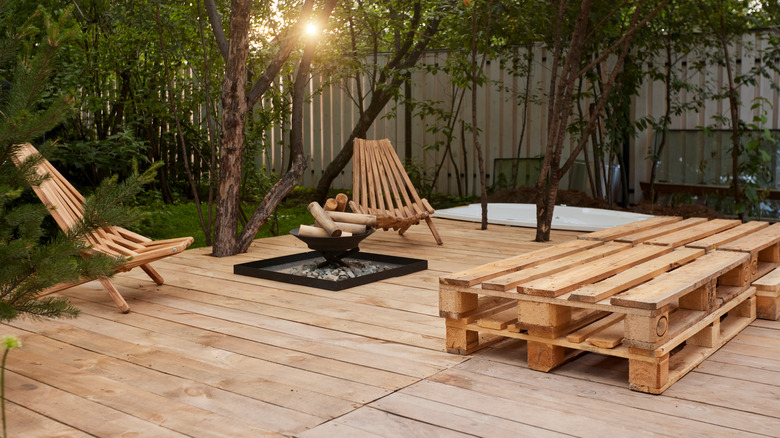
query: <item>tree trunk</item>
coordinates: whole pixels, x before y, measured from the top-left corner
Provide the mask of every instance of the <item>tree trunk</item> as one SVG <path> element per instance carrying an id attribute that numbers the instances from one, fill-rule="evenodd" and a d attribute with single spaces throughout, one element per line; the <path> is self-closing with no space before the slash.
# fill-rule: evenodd
<path id="1" fill-rule="evenodd" d="M 652 208 L 655 202 L 655 181 L 657 177 L 657 168 L 660 160 L 660 156 L 665 148 L 667 142 L 668 132 L 668 127 L 670 122 L 671 112 L 671 84 L 672 66 L 671 51 L 672 51 L 670 39 L 667 36 L 665 49 L 666 53 L 666 69 L 664 83 L 665 81 L 665 108 L 663 121 L 663 128 L 660 142 L 653 152 L 652 159 L 651 170 L 649 180 L 649 194 Z"/>
<path id="2" fill-rule="evenodd" d="M 742 201 L 742 195 L 739 184 L 740 131 L 739 124 L 739 96 L 734 79 L 728 44 L 728 40 L 722 37 L 720 39 L 723 52 L 727 75 L 728 87 L 728 95 L 730 115 L 732 143 L 732 190 L 735 205 L 739 209 L 739 205 Z M 738 213 L 740 220 L 744 221 L 745 215 L 745 210 L 741 209 Z"/>
<path id="3" fill-rule="evenodd" d="M 472 79 L 471 87 L 472 95 L 471 103 L 472 117 L 472 131 L 475 150 L 477 154 L 480 180 L 481 222 L 481 229 L 485 231 L 488 227 L 488 215 L 485 160 L 482 146 L 479 140 L 479 132 L 477 128 L 477 96 L 478 74 L 483 71 L 487 55 L 487 53 L 484 53 L 480 65 L 477 64 L 477 1 L 475 0 L 472 12 L 472 69 L 471 73 Z M 488 24 L 485 28 L 490 29 L 490 12 L 491 4 L 489 1 L 488 6 Z"/>
<path id="4" fill-rule="evenodd" d="M 251 0 L 233 0 L 231 10 L 229 51 L 222 91 L 222 124 L 221 147 L 219 165 L 219 178 L 220 182 L 217 195 L 215 229 L 213 255 L 219 257 L 234 255 L 237 251 L 237 233 L 239 210 L 239 194 L 242 163 L 242 151 L 245 119 L 248 107 L 246 99 L 248 43 L 248 34 L 250 22 Z"/>

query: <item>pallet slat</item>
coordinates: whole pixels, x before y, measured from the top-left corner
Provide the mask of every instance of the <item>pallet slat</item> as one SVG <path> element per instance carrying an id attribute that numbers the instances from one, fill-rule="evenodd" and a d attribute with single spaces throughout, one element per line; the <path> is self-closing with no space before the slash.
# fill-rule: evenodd
<path id="1" fill-rule="evenodd" d="M 631 245 L 611 242 L 605 244 L 542 264 L 509 274 L 493 278 L 482 283 L 482 288 L 492 290 L 507 291 L 516 287 L 521 283 L 530 281 L 545 276 L 566 270 L 566 269 L 608 256 L 626 249 Z"/>
<path id="2" fill-rule="evenodd" d="M 776 244 L 780 241 L 780 223 L 776 223 L 772 225 L 761 229 L 751 234 L 721 246 L 720 250 L 729 251 L 734 251 L 755 253 Z"/>
<path id="3" fill-rule="evenodd" d="M 595 303 L 649 280 L 663 273 L 688 263 L 704 254 L 704 250 L 683 248 L 679 248 L 674 251 L 626 270 L 616 275 L 596 283 L 581 287 L 570 294 L 568 299 L 574 301 Z"/>
<path id="4" fill-rule="evenodd" d="M 699 248 L 708 251 L 719 248 L 723 245 L 748 235 L 768 226 L 768 222 L 753 221 L 739 225 L 726 231 L 715 234 L 693 242 L 688 243 L 686 246 L 692 248 Z"/>
<path id="5" fill-rule="evenodd" d="M 654 245 L 671 246 L 678 247 L 696 241 L 733 228 L 739 225 L 742 222 L 738 220 L 714 219 L 703 223 L 661 236 L 656 237 L 645 242 Z"/>
<path id="6" fill-rule="evenodd" d="M 712 279 L 743 265 L 748 259 L 747 255 L 738 253 L 722 252 L 714 252 L 705 255 L 694 261 L 673 271 L 661 275 L 646 283 L 626 292 L 612 297 L 610 301 L 613 305 L 645 309 L 656 310 L 668 305 L 681 296 L 702 286 Z"/>
<path id="7" fill-rule="evenodd" d="M 707 218 L 691 218 L 655 227 L 616 238 L 614 241 L 630 243 L 635 245 L 663 235 L 674 232 L 706 222 Z"/>
<path id="8" fill-rule="evenodd" d="M 675 222 L 681 221 L 682 217 L 664 216 L 659 216 L 615 227 L 578 236 L 578 239 L 605 241 L 610 241 L 626 235 L 636 233 L 660 226 L 669 224 Z"/>
<path id="9" fill-rule="evenodd" d="M 552 260 L 602 245 L 600 242 L 573 240 L 557 245 L 526 253 L 513 257 L 484 265 L 440 278 L 440 284 L 444 284 L 467 287 L 496 277 L 514 272 Z"/>
<path id="10" fill-rule="evenodd" d="M 585 341 L 590 337 L 610 327 L 623 321 L 625 315 L 621 314 L 611 314 L 580 329 L 567 335 L 566 338 L 569 342 L 576 343 L 580 343 Z"/>
<path id="11" fill-rule="evenodd" d="M 518 288 L 518 291 L 526 294 L 552 297 L 556 297 L 573 290 L 582 285 L 599 281 L 612 276 L 626 269 L 671 252 L 673 248 L 657 246 L 643 245 L 628 249 L 582 265 L 560 272 L 553 276 L 549 276 L 521 284 Z"/>

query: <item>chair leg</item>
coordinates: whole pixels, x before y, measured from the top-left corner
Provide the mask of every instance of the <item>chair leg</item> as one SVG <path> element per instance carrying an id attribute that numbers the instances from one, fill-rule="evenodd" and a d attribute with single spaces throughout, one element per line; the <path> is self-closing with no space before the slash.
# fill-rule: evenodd
<path id="1" fill-rule="evenodd" d="M 160 285 L 164 284 L 164 280 L 160 274 L 154 269 L 152 268 L 150 264 L 145 264 L 140 266 L 150 277 L 156 284 Z"/>
<path id="2" fill-rule="evenodd" d="M 439 234 L 434 225 L 431 217 L 426 217 L 425 220 L 431 231 L 438 245 L 442 245 L 444 243 L 443 242 Z"/>
<path id="3" fill-rule="evenodd" d="M 411 227 L 412 223 L 409 223 L 403 226 L 398 229 L 398 234 L 401 235 L 402 235 Z"/>
<path id="4" fill-rule="evenodd" d="M 130 311 L 130 307 L 110 280 L 106 279 L 99 279 L 100 283 L 102 284 L 118 307 L 123 313 L 127 313 Z"/>

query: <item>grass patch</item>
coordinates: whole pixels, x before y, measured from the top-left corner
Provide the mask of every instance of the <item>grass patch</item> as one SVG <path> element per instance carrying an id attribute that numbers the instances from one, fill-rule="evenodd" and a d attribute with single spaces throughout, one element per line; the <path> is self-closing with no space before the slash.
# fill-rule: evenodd
<path id="1" fill-rule="evenodd" d="M 131 228 L 135 231 L 156 240 L 179 237 L 192 236 L 195 240 L 191 248 L 202 247 L 206 246 L 205 236 L 200 225 L 195 204 L 191 202 L 171 205 L 159 203 L 152 205 L 138 207 L 144 214 L 142 221 L 137 225 Z M 296 228 L 301 224 L 313 224 L 313 219 L 307 210 L 307 206 L 313 197 L 314 189 L 308 188 L 296 187 L 292 193 L 284 200 L 257 233 L 256 238 L 262 238 L 288 234 L 291 229 Z M 439 196 L 433 195 L 430 200 L 432 206 L 436 209 L 468 204 L 474 202 L 476 198 L 461 198 L 449 196 Z M 251 216 L 257 204 L 244 203 L 242 207 L 247 216 Z M 352 192 L 346 191 L 341 191 L 350 196 Z M 340 191 L 332 191 L 331 197 Z M 204 216 L 208 214 L 204 207 Z"/>

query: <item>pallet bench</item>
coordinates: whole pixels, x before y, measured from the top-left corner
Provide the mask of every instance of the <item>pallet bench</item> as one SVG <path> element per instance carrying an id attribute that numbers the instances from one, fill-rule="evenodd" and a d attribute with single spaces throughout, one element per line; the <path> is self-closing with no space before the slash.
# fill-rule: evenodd
<path id="1" fill-rule="evenodd" d="M 773 300 L 772 310 L 777 314 L 780 291 L 780 272 L 761 281 L 763 275 L 778 266 L 777 250 L 780 246 L 780 224 L 754 223 L 742 224 L 738 221 L 658 217 L 582 236 L 578 239 L 467 270 L 440 278 L 440 316 L 445 317 L 447 351 L 459 354 L 469 354 L 497 340 L 513 338 L 528 340 L 528 367 L 547 372 L 584 351 L 625 358 L 629 360 L 629 388 L 658 395 L 756 319 L 757 287 Z"/>

